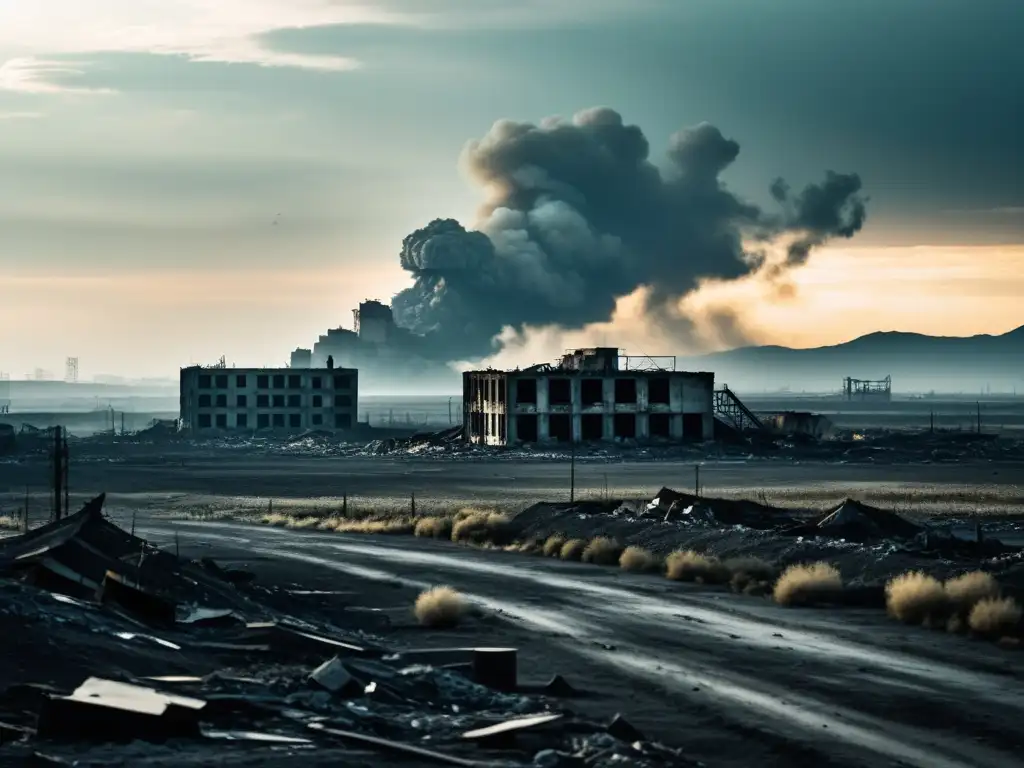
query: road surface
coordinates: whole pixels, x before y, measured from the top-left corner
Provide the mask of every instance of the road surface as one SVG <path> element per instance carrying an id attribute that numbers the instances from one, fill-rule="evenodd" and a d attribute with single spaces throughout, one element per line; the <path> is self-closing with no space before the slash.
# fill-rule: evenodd
<path id="1" fill-rule="evenodd" d="M 170 543 L 178 533 L 182 546 L 202 546 L 295 564 L 294 574 L 325 572 L 352 584 L 399 583 L 419 589 L 437 584 L 453 585 L 486 609 L 503 612 L 521 633 L 527 629 L 544 644 L 543 656 L 573 679 L 590 681 L 622 696 L 625 712 L 635 712 L 664 739 L 686 747 L 710 766 L 789 765 L 882 766 L 892 765 L 943 768 L 1021 766 L 1021 719 L 1024 714 L 1024 663 L 1020 655 L 986 643 L 899 625 L 876 612 L 783 609 L 764 600 L 597 567 L 500 552 L 486 552 L 412 538 L 372 538 L 217 523 L 148 522 L 142 532 L 155 543 Z"/>

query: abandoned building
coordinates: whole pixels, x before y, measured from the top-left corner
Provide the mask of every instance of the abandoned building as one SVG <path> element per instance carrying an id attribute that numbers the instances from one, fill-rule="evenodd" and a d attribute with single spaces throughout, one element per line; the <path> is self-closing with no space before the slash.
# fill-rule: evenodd
<path id="1" fill-rule="evenodd" d="M 849 401 L 858 400 L 891 401 L 891 395 L 892 383 L 891 376 L 887 376 L 882 380 L 863 380 L 846 377 L 843 381 L 843 398 Z"/>
<path id="2" fill-rule="evenodd" d="M 712 439 L 714 432 L 714 373 L 674 371 L 674 357 L 671 366 L 658 366 L 652 358 L 621 357 L 617 348 L 593 348 L 567 353 L 557 365 L 544 364 L 516 371 L 474 371 L 463 373 L 463 418 L 465 439 L 474 444 L 497 445 L 537 442 L 583 442 L 621 439 L 682 441 Z"/>
<path id="3" fill-rule="evenodd" d="M 348 430 L 355 426 L 358 400 L 358 371 L 354 369 L 237 368 L 192 366 L 180 370 L 180 430 L 192 434 L 211 432 L 295 431 L 310 429 Z"/>

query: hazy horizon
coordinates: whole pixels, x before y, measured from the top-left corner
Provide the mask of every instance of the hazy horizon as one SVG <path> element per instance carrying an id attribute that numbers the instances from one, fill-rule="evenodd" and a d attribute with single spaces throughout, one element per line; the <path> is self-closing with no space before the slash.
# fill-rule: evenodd
<path id="1" fill-rule="evenodd" d="M 751 343 L 806 347 L 835 344 L 882 329 L 952 336 L 1004 333 L 1024 324 L 1024 148 L 1016 105 L 1024 83 L 1024 50 L 1015 37 L 1024 24 L 1024 3 L 1000 0 L 934 9 L 922 0 L 837 6 L 797 0 L 766 4 L 749 0 L 558 0 L 534 2 L 262 0 L 258 13 L 236 0 L 199 0 L 140 6 L 125 0 L 15 0 L 0 6 L 0 264 L 0 369 L 16 381 L 40 367 L 63 379 L 65 357 L 78 356 L 83 381 L 99 374 L 175 378 L 179 367 L 225 358 L 238 366 L 285 364 L 293 347 L 310 347 L 329 327 L 351 327 L 351 310 L 367 297 L 385 301 L 414 283 L 398 259 L 404 237 L 436 218 L 452 217 L 475 228 L 478 209 L 494 193 L 468 178 L 459 161 L 467 142 L 487 137 L 498 119 L 533 123 L 605 105 L 644 131 L 652 162 L 665 171 L 675 132 L 708 121 L 739 146 L 738 158 L 718 161 L 729 192 L 770 213 L 776 208 L 768 187 L 781 176 L 798 192 L 831 171 L 859 177 L 867 218 L 848 240 L 839 226 L 779 281 L 757 273 L 706 281 L 673 309 L 702 323 L 684 342 L 675 325 L 655 322 L 641 290 L 620 296 L 613 314 L 594 320 L 606 296 L 567 334 L 543 327 L 509 335 L 499 365 L 542 361 L 577 343 L 601 343 L 647 354 L 684 354 Z M 556 301 L 572 293 L 544 284 Z M 622 284 L 644 285 L 640 272 Z"/>

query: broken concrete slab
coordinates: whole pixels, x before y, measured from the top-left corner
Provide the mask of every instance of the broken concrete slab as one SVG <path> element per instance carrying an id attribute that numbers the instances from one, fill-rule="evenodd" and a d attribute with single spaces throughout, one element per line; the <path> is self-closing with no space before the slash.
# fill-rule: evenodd
<path id="1" fill-rule="evenodd" d="M 336 656 L 317 667 L 309 676 L 309 681 L 334 695 L 341 697 L 356 696 L 363 693 L 365 686 L 356 679 L 349 671 L 339 657 Z"/>
<path id="2" fill-rule="evenodd" d="M 202 700 L 164 694 L 153 689 L 99 678 L 89 678 L 69 696 L 48 696 L 40 709 L 37 730 L 37 737 L 57 741 L 78 741 L 123 743 L 135 740 L 160 742 L 175 738 L 191 738 L 200 736 L 199 714 L 207 703 Z"/>

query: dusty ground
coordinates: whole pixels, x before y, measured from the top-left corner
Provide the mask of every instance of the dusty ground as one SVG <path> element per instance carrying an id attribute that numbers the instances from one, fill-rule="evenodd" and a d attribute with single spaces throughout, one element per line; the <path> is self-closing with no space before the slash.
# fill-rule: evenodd
<path id="1" fill-rule="evenodd" d="M 504 614 L 513 624 L 481 620 L 448 638 L 430 638 L 432 643 L 520 646 L 524 677 L 540 680 L 555 671 L 594 694 L 572 705 L 598 716 L 625 709 L 633 723 L 650 736 L 686 746 L 690 754 L 712 766 L 820 764 L 834 766 L 912 765 L 934 767 L 1019 765 L 1022 742 L 1018 725 L 1024 710 L 1024 657 L 991 645 L 892 623 L 876 611 L 817 612 L 781 608 L 763 600 L 606 569 L 510 554 L 481 552 L 407 538 L 383 540 L 222 524 L 151 522 L 141 528 L 151 540 L 170 545 L 177 533 L 181 546 L 254 569 L 264 578 L 295 582 L 309 589 L 353 591 L 370 607 L 398 607 L 398 621 L 419 588 L 442 583 L 457 587 L 486 609 Z M 410 647 L 424 643 L 423 632 L 410 627 L 406 630 Z M 318 610 L 329 611 L 330 596 L 320 596 Z"/>
<path id="2" fill-rule="evenodd" d="M 339 505 L 345 493 L 352 504 L 408 505 L 411 495 L 416 495 L 418 507 L 473 503 L 502 506 L 525 506 L 539 499 L 569 499 L 569 461 L 472 461 L 386 457 L 313 458 L 302 456 L 254 456 L 227 454 L 179 455 L 168 459 L 140 457 L 118 461 L 73 462 L 70 477 L 73 502 L 81 502 L 100 492 L 108 492 L 108 507 L 116 515 L 138 510 L 168 511 L 177 514 L 190 509 L 243 507 L 262 510 L 272 499 L 276 505 Z M 1019 511 L 1024 501 L 1024 464 L 1006 463 L 887 465 L 757 461 L 700 462 L 699 481 L 705 495 L 746 496 L 780 505 L 823 507 L 850 496 L 901 511 L 931 514 L 1007 514 Z M 576 498 L 646 498 L 663 485 L 690 491 L 698 480 L 693 461 L 578 463 L 575 470 Z M 0 514 L 22 506 L 27 488 L 37 515 L 48 514 L 50 503 L 45 491 L 52 481 L 48 462 L 42 460 L 0 463 Z"/>

